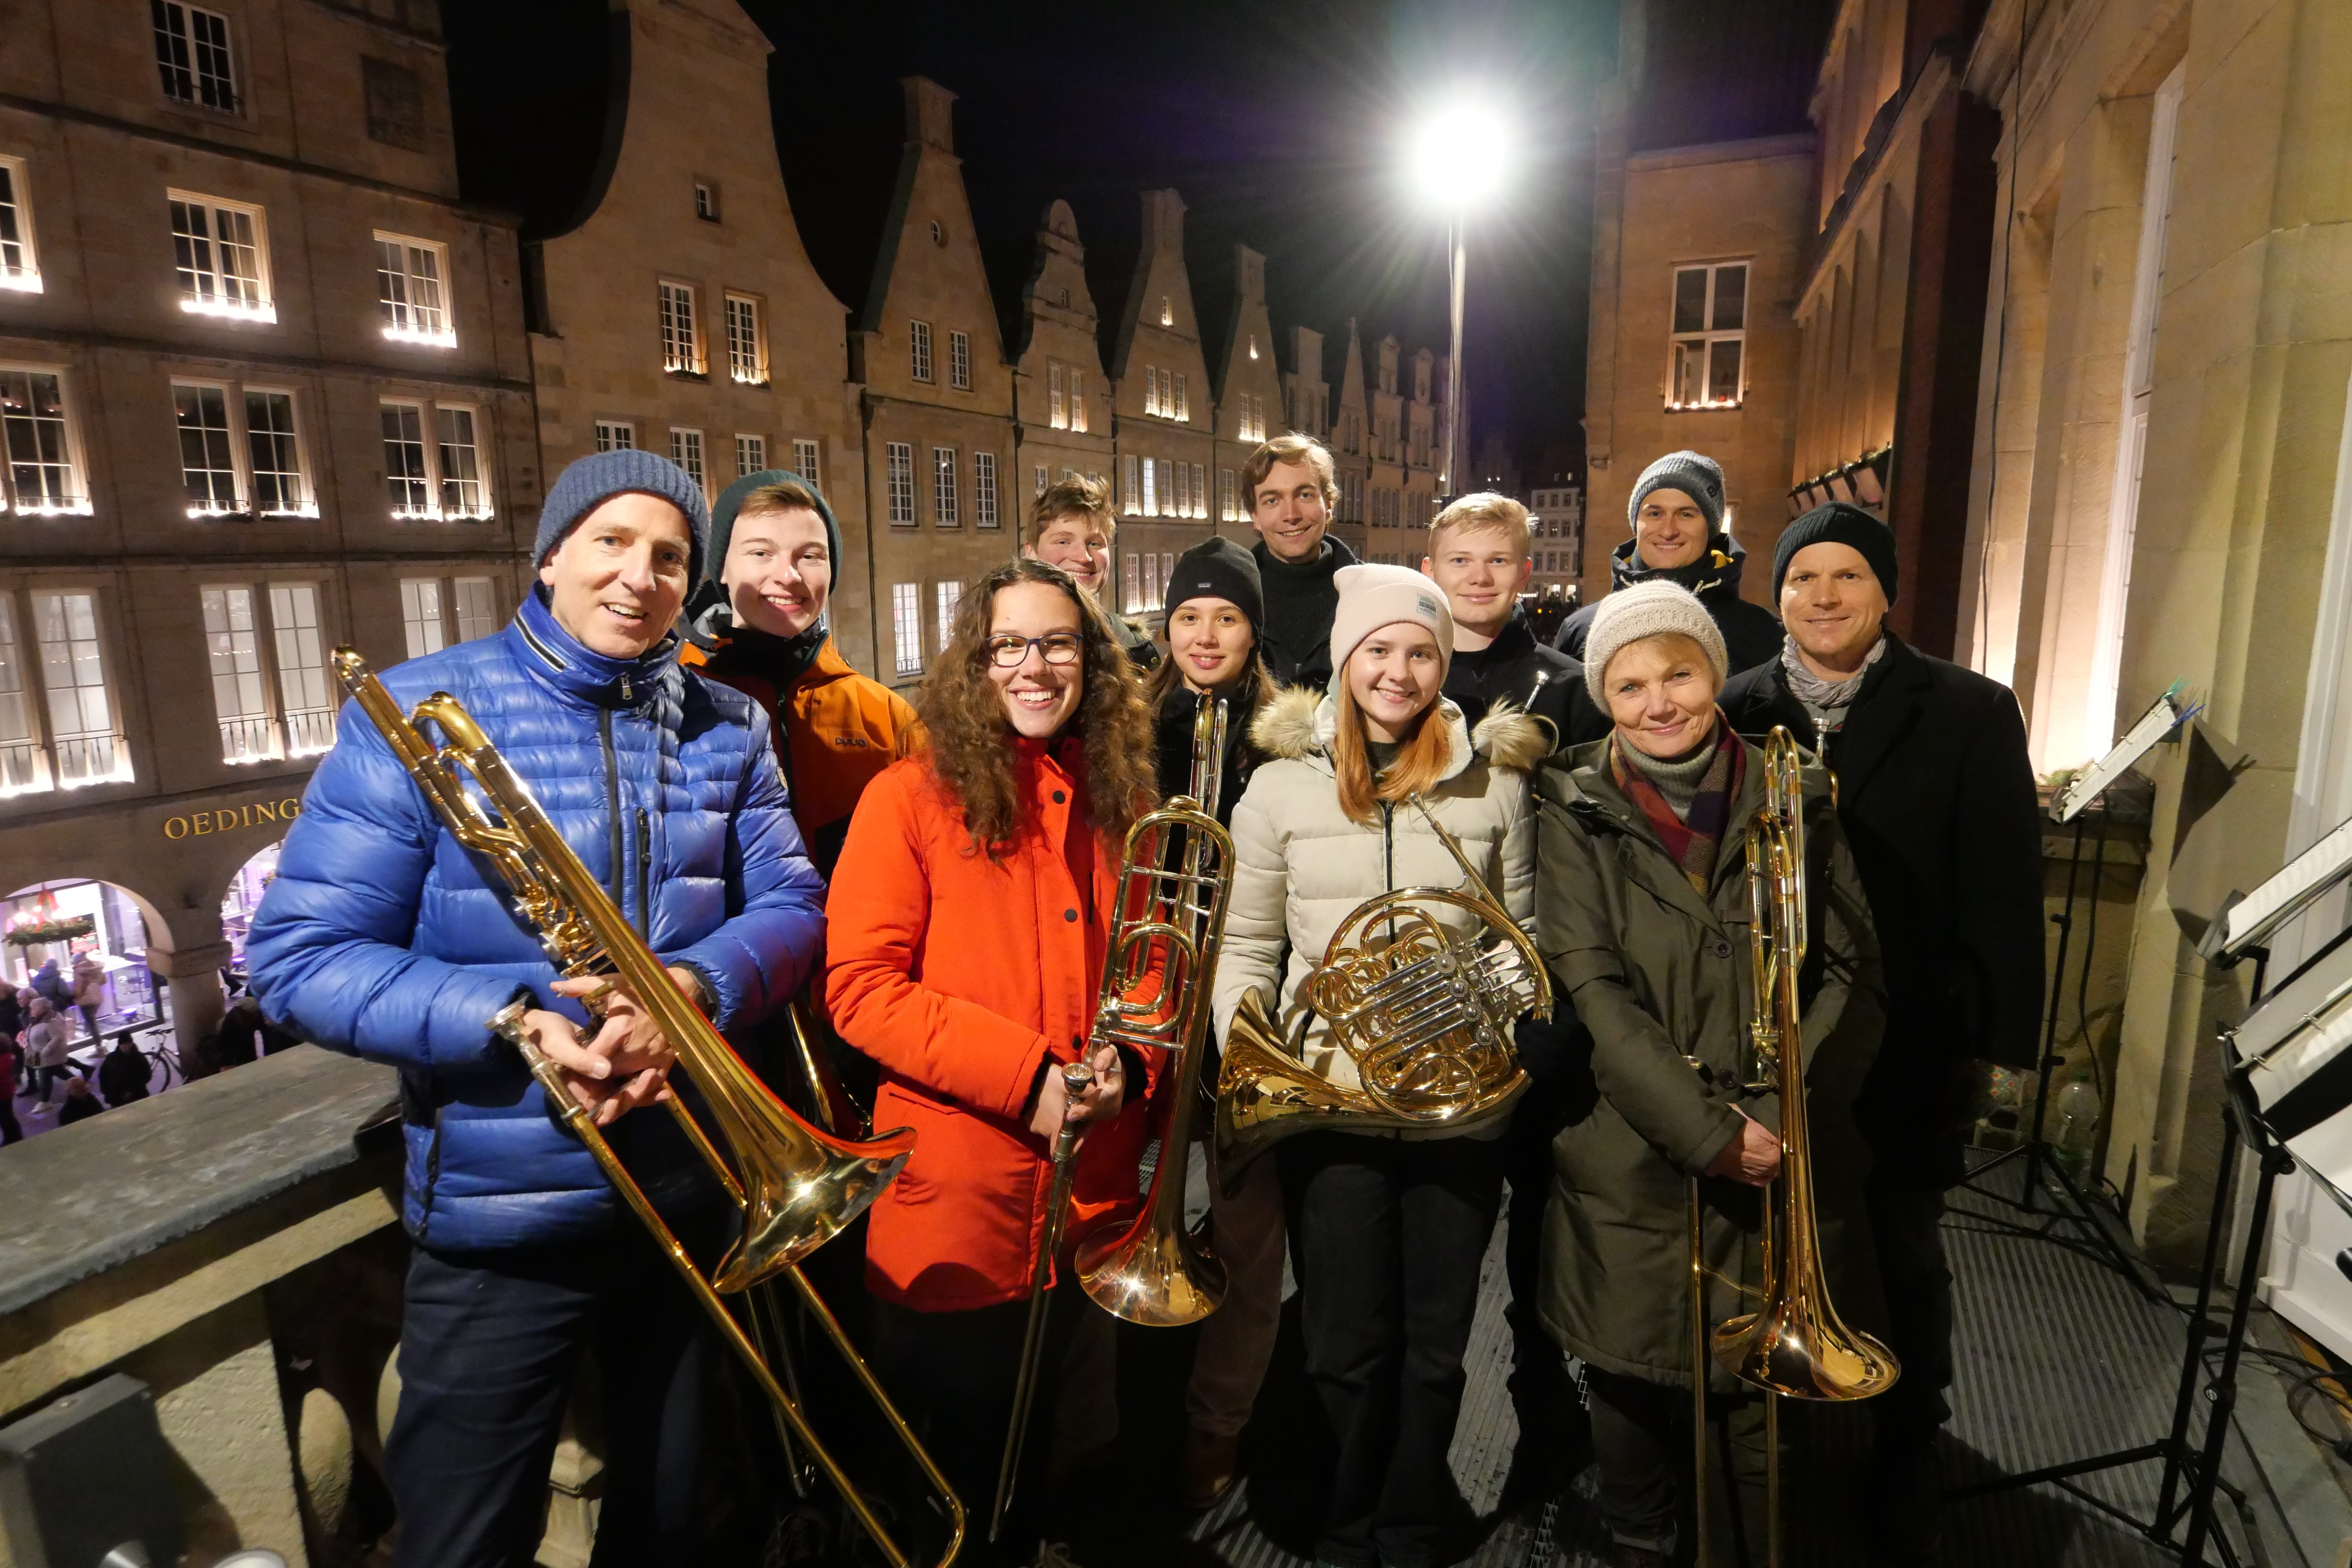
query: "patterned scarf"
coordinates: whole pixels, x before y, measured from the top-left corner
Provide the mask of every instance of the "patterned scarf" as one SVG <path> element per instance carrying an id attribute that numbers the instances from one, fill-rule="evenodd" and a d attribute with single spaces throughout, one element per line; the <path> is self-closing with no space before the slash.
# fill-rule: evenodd
<path id="1" fill-rule="evenodd" d="M 1885 652 L 1886 644 L 1883 634 L 1853 677 L 1832 682 L 1815 674 L 1803 661 L 1794 637 L 1785 638 L 1780 660 L 1790 691 L 1806 710 L 1816 729 L 1816 748 L 1831 735 L 1841 731 L 1847 713 L 1869 672 Z"/>
<path id="2" fill-rule="evenodd" d="M 1718 712 L 1713 754 L 1698 782 L 1686 815 L 1678 814 L 1664 794 L 1637 763 L 1630 760 L 1622 735 L 1613 737 L 1610 753 L 1612 776 L 1620 790 L 1643 812 L 1668 853 L 1698 893 L 1708 893 L 1723 836 L 1744 776 L 1744 748 Z"/>

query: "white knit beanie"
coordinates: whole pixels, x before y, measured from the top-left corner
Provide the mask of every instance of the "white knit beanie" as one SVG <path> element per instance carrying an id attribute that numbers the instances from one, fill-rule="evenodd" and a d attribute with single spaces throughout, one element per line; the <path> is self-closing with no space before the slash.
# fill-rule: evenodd
<path id="1" fill-rule="evenodd" d="M 1644 638 L 1670 634 L 1687 637 L 1706 650 L 1719 688 L 1728 676 L 1727 650 L 1720 631 L 1700 600 L 1686 588 L 1666 580 L 1652 580 L 1613 591 L 1601 600 L 1587 634 L 1583 653 L 1583 676 L 1591 697 L 1604 714 L 1609 710 L 1604 692 L 1604 677 L 1611 659 L 1622 648 Z"/>
<path id="2" fill-rule="evenodd" d="M 1444 595 L 1431 579 L 1415 570 L 1397 565 L 1360 563 L 1339 567 L 1332 579 L 1339 594 L 1329 644 L 1335 686 L 1355 647 L 1381 626 L 1411 622 L 1430 629 L 1449 666 L 1454 641 L 1453 621 Z"/>

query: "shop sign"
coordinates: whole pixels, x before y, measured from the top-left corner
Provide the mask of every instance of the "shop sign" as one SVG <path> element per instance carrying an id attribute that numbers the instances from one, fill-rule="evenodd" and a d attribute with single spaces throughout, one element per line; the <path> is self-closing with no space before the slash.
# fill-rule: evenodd
<path id="1" fill-rule="evenodd" d="M 220 832 L 289 824 L 300 813 L 299 796 L 289 796 L 272 802 L 261 802 L 170 816 L 163 824 L 163 836 L 174 840 Z"/>

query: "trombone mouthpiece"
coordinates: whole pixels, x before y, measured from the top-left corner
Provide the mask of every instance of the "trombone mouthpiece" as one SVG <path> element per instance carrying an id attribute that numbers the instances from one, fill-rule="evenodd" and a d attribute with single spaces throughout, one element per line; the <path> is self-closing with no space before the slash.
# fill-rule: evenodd
<path id="1" fill-rule="evenodd" d="M 1095 1078 L 1094 1071 L 1089 1065 L 1081 1062 L 1064 1065 L 1060 1070 L 1066 1092 L 1075 1100 L 1092 1087 Z"/>

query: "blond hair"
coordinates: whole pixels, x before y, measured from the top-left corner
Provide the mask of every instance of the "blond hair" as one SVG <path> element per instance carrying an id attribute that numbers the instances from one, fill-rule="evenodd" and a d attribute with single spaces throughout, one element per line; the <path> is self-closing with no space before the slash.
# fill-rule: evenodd
<path id="1" fill-rule="evenodd" d="M 1329 451 L 1318 439 L 1293 430 L 1262 443 L 1250 456 L 1241 472 L 1244 508 L 1255 514 L 1257 489 L 1276 464 L 1290 463 L 1307 467 L 1314 473 L 1327 508 L 1337 508 L 1339 496 L 1335 463 Z"/>
<path id="2" fill-rule="evenodd" d="M 1376 777 L 1371 765 L 1368 736 L 1361 710 L 1342 672 L 1336 699 L 1337 720 L 1331 754 L 1340 807 L 1349 818 L 1368 827 L 1378 821 L 1380 803 L 1399 804 L 1435 787 L 1443 780 L 1453 756 L 1450 727 L 1439 715 L 1442 693 L 1421 712 L 1414 733 L 1402 742 L 1389 768 Z"/>
<path id="3" fill-rule="evenodd" d="M 1025 543 L 1034 550 L 1048 526 L 1064 517 L 1083 516 L 1099 524 L 1107 538 L 1115 537 L 1116 521 L 1108 484 L 1087 476 L 1073 474 L 1049 486 L 1036 497 L 1031 509 Z"/>
<path id="4" fill-rule="evenodd" d="M 1532 537 L 1528 509 L 1515 500 L 1496 492 L 1481 491 L 1454 500 L 1434 517 L 1428 527 L 1426 554 L 1433 562 L 1438 557 L 1441 536 L 1449 530 L 1464 531 L 1496 531 L 1502 532 L 1518 558 L 1524 558 L 1530 552 Z"/>

